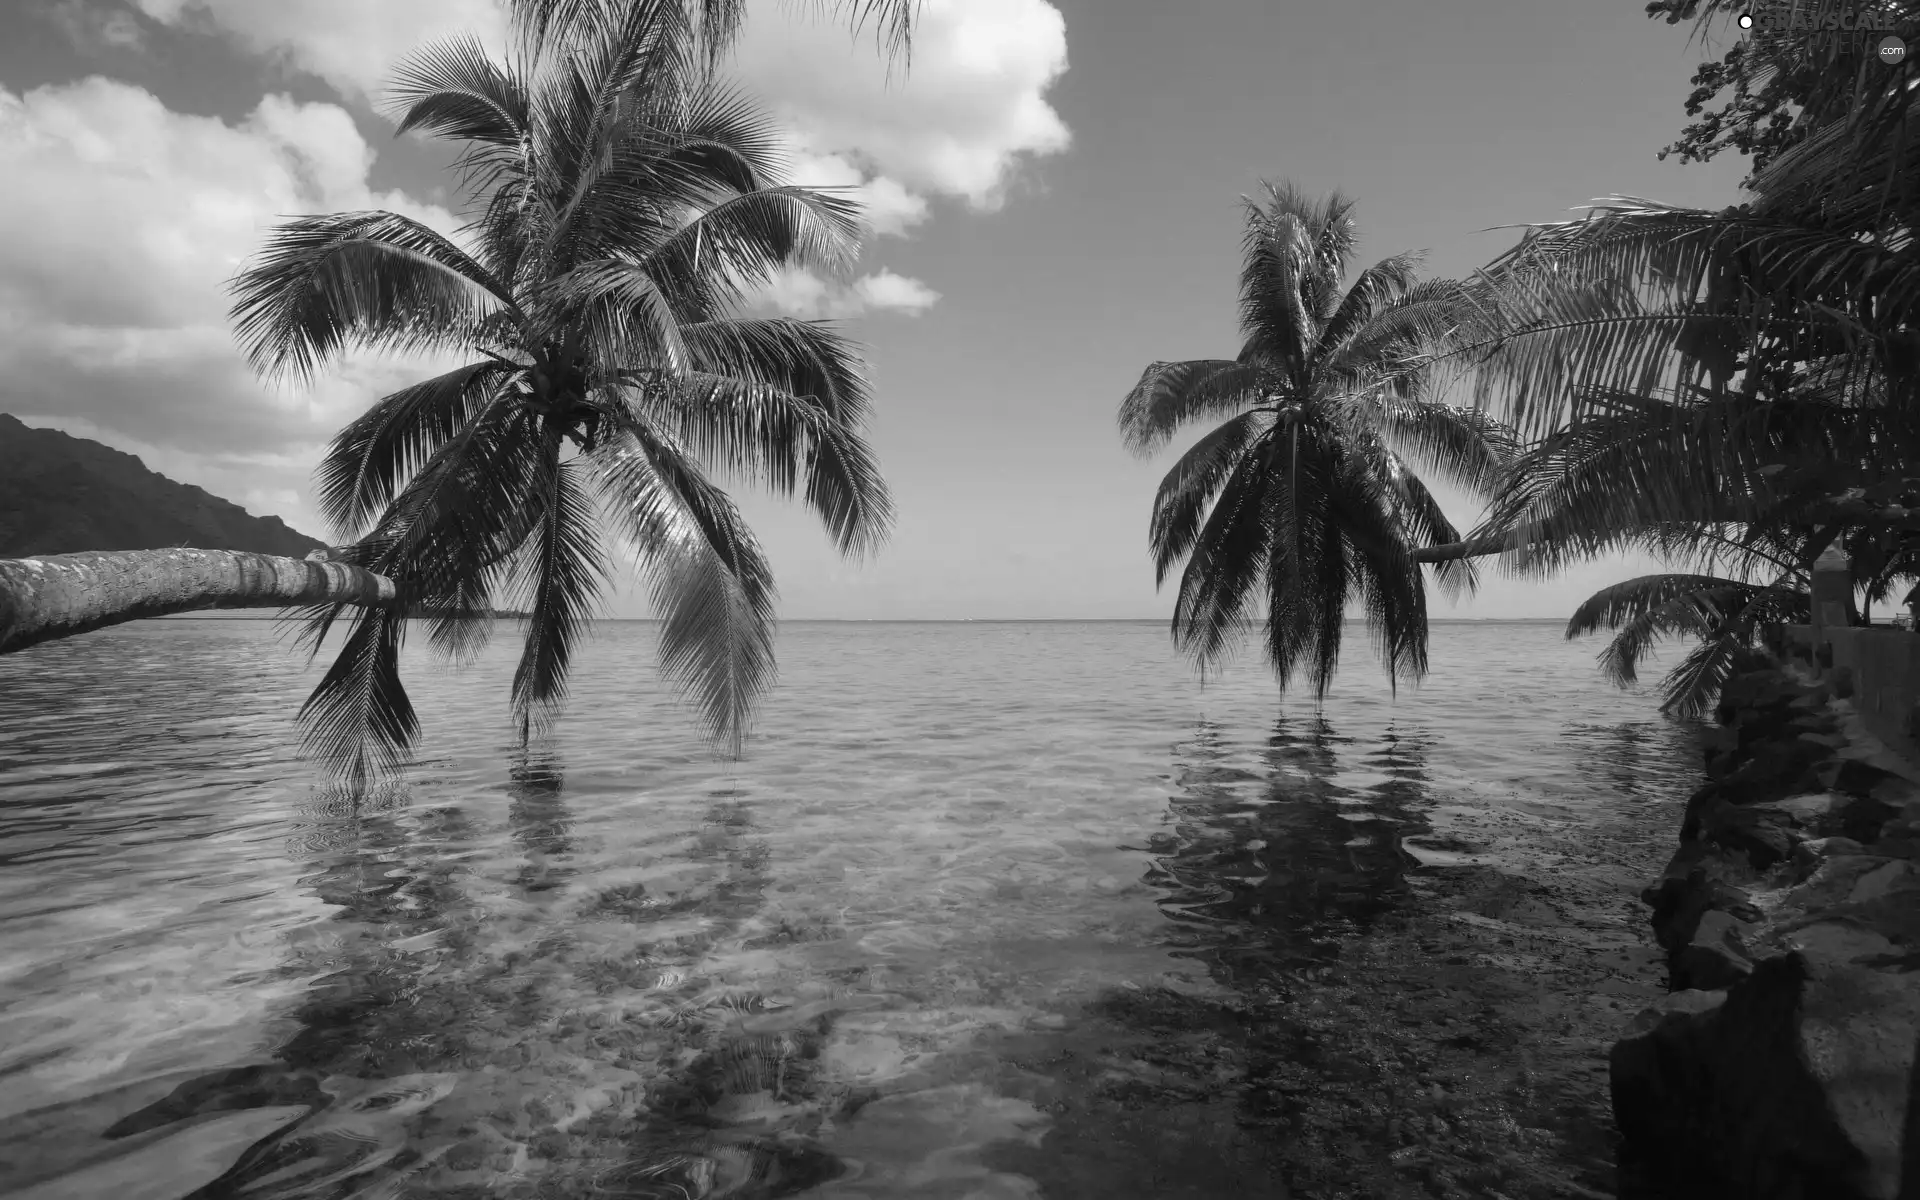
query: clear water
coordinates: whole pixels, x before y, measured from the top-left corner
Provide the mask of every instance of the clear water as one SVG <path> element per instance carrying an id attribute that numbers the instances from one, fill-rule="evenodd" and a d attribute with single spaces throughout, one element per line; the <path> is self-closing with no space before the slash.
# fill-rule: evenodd
<path id="1" fill-rule="evenodd" d="M 1325 711 L 1277 697 L 1253 661 L 1201 689 L 1156 623 L 788 624 L 781 633 L 782 676 L 744 763 L 714 761 L 689 717 L 655 679 L 651 625 L 607 622 L 578 661 L 570 713 L 548 742 L 523 755 L 505 718 L 511 628 L 476 667 L 454 674 L 411 652 L 410 683 L 427 729 L 423 761 L 403 784 L 354 812 L 297 757 L 292 715 L 315 677 L 262 620 L 133 624 L 0 660 L 0 1194 L 34 1197 L 761 1196 L 964 1198 L 1159 1194 L 1135 1175 L 1068 1190 L 1038 1182 L 1059 1120 L 1020 1080 L 1116 994 L 1222 995 L 1254 975 L 1326 960 L 1403 895 L 1412 859 L 1400 839 L 1444 809 L 1513 809 L 1570 823 L 1688 786 L 1685 733 L 1657 718 L 1649 697 L 1614 691 L 1552 623 L 1437 625 L 1429 681 L 1394 701 L 1358 643 Z M 1157 1141 L 1150 1126 L 1085 1159 L 1118 1171 L 1208 1154 L 1205 1132 Z"/>

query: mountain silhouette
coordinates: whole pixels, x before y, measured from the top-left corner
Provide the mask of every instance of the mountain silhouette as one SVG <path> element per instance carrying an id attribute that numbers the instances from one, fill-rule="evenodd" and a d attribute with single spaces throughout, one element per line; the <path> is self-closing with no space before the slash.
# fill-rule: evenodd
<path id="1" fill-rule="evenodd" d="M 301 557 L 326 544 L 294 530 L 277 517 L 259 517 L 226 500 L 148 469 L 138 457 L 51 429 L 30 428 L 12 416 L 0 412 L 0 559 L 86 551 L 155 549 L 180 546 Z"/>

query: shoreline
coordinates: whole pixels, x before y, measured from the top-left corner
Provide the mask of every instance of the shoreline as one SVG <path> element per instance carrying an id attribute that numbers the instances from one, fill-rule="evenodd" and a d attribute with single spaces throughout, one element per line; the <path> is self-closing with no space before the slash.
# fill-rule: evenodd
<path id="1" fill-rule="evenodd" d="M 1840 1200 L 1905 1200 L 1920 1179 L 1920 910 L 1920 790 L 1911 768 L 1866 732 L 1851 704 L 1851 679 L 1842 672 L 1829 684 L 1791 663 L 1758 654 L 1737 667 L 1724 689 L 1705 757 L 1706 781 L 1689 798 L 1676 852 L 1645 894 L 1655 934 L 1667 953 L 1671 992 L 1636 1018 L 1610 1053 L 1614 1105 L 1623 1134 L 1623 1200 L 1674 1194 L 1766 1200 L 1815 1195 Z"/>

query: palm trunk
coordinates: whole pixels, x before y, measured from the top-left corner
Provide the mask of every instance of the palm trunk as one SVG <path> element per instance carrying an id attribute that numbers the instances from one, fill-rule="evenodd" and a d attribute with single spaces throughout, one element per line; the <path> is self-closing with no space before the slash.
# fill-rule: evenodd
<path id="1" fill-rule="evenodd" d="M 397 588 L 391 579 L 342 562 L 305 560 L 236 552 L 178 548 L 154 550 L 80 553 L 0 561 L 0 655 L 127 621 L 197 610 L 276 607 L 329 603 L 385 606 L 397 600 Z"/>

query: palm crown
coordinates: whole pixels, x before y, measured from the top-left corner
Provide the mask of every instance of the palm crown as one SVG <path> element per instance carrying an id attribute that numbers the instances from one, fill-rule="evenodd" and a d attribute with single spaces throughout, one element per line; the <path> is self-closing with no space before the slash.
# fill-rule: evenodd
<path id="1" fill-rule="evenodd" d="M 350 347 L 458 353 L 465 364 L 382 398 L 333 440 L 318 471 L 318 501 L 356 562 L 398 581 L 403 604 L 359 613 L 335 661 L 302 710 L 311 746 L 355 777 L 399 761 L 418 730 L 397 666 L 408 616 L 424 616 L 434 649 L 464 659 L 482 645 L 498 598 L 530 611 L 511 701 L 524 735 L 562 701 L 572 653 L 611 574 L 604 526 L 624 537 L 652 589 L 664 668 L 697 696 L 713 732 L 738 752 L 754 699 L 772 679 L 773 581 L 764 555 L 710 469 L 804 496 L 844 553 L 876 547 L 891 521 L 888 495 L 862 431 L 870 402 L 855 349 L 826 323 L 738 315 L 754 288 L 788 266 L 839 268 L 857 252 L 861 228 L 849 201 L 781 183 L 776 134 L 765 115 L 710 71 L 715 17 L 680 0 L 524 0 L 514 5 L 515 52 L 498 62 L 467 38 L 421 49 L 400 66 L 391 98 L 400 129 L 456 140 L 470 219 L 457 241 L 393 212 L 358 212 L 290 219 L 235 281 L 234 322 L 246 353 L 260 372 L 304 378 Z M 331 606 L 303 614 L 314 651 L 342 610 Z"/>
<path id="2" fill-rule="evenodd" d="M 1391 681 L 1425 672 L 1427 630 L 1424 585 L 1412 549 L 1457 541 L 1458 534 L 1414 469 L 1414 462 L 1477 491 L 1495 480 L 1513 447 L 1506 429 L 1474 410 L 1444 406 L 1428 394 L 1426 363 L 1459 327 L 1460 285 L 1415 281 L 1416 256 L 1398 255 L 1368 266 L 1343 288 L 1356 243 L 1351 203 L 1338 195 L 1316 202 L 1283 185 L 1268 185 L 1264 202 L 1249 200 L 1240 291 L 1243 346 L 1236 359 L 1152 363 L 1120 408 L 1122 436 L 1137 454 L 1155 453 L 1188 421 L 1226 418 L 1187 452 L 1165 476 L 1153 504 L 1149 536 L 1160 582 L 1186 558 L 1173 619 L 1174 639 L 1205 667 L 1227 654 L 1249 608 L 1265 607 L 1266 654 L 1283 688 L 1304 668 L 1323 697 L 1336 668 L 1347 605 L 1360 601 Z M 1445 586 L 1471 586 L 1468 566 L 1459 560 L 1435 568 Z"/>

